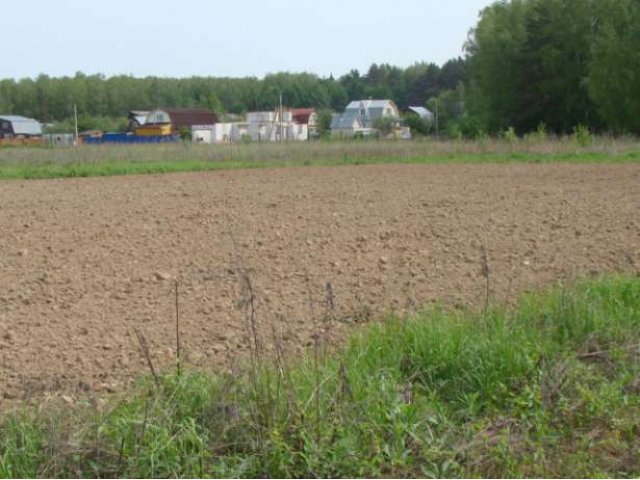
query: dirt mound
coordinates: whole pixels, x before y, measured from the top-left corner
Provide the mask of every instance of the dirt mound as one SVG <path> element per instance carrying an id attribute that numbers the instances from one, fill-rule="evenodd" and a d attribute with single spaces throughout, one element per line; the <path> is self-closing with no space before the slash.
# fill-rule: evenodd
<path id="1" fill-rule="evenodd" d="M 521 291 L 576 276 L 608 271 L 637 272 L 640 267 L 640 165 L 511 165 L 406 166 L 402 165 L 280 169 L 0 183 L 0 389 L 6 402 L 53 390 L 117 390 L 146 369 L 134 330 L 144 334 L 157 367 L 174 359 L 175 333 L 174 279 L 178 279 L 182 342 L 187 361 L 201 367 L 226 368 L 226 354 L 247 351 L 241 272 L 247 272 L 259 300 L 258 317 L 266 343 L 270 343 L 274 324 L 289 355 L 309 344 L 318 322 L 327 312 L 335 318 L 333 333 L 339 337 L 353 324 L 389 310 L 410 311 L 432 301 L 481 305 L 485 299 L 485 280 L 482 275 L 482 250 L 486 250 L 493 300 L 512 300 Z"/>

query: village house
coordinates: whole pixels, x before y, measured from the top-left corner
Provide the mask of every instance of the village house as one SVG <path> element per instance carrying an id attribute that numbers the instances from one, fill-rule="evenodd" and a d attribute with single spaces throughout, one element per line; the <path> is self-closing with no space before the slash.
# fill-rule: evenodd
<path id="1" fill-rule="evenodd" d="M 309 127 L 316 128 L 316 118 L 315 109 L 300 109 L 282 110 L 278 109 L 274 111 L 248 112 L 245 121 L 218 123 L 214 125 L 198 125 L 192 127 L 192 137 L 194 142 L 207 144 L 226 143 L 244 141 L 267 142 L 292 141 L 306 141 L 309 137 Z"/>
<path id="2" fill-rule="evenodd" d="M 382 119 L 389 119 L 391 130 L 391 134 L 399 138 L 410 138 L 410 133 L 408 128 L 401 126 L 400 114 L 398 108 L 392 100 L 371 100 L 358 100 L 350 102 L 342 114 L 334 114 L 332 119 L 331 126 L 332 135 L 336 137 L 375 136 L 379 136 L 380 132 L 378 127 Z"/>
<path id="3" fill-rule="evenodd" d="M 293 122 L 298 125 L 306 125 L 307 127 L 308 137 L 311 138 L 315 137 L 317 133 L 317 111 L 313 108 L 297 108 L 291 110 Z"/>
<path id="4" fill-rule="evenodd" d="M 42 125 L 37 121 L 33 119 L 15 115 L 0 115 L 0 139 L 12 140 L 13 139 L 25 139 L 38 138 L 42 136 Z"/>
<path id="5" fill-rule="evenodd" d="M 161 136 L 174 134 L 186 130 L 191 132 L 193 126 L 200 126 L 204 125 L 209 126 L 218 123 L 218 118 L 216 114 L 209 110 L 201 108 L 168 108 L 164 109 L 156 109 L 147 113 L 143 124 L 135 128 L 135 132 L 137 136 Z M 136 117 L 135 122 L 139 121 Z"/>

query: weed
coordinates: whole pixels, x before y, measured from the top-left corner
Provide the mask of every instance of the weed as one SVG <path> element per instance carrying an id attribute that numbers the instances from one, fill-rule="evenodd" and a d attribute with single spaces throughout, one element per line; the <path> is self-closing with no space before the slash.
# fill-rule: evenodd
<path id="1" fill-rule="evenodd" d="M 592 141 L 592 136 L 587 126 L 583 125 L 579 125 L 575 127 L 574 126 L 572 138 L 575 143 L 581 147 L 587 147 Z"/>
<path id="2" fill-rule="evenodd" d="M 503 136 L 506 141 L 511 144 L 513 144 L 517 141 L 518 137 L 513 127 L 509 127 L 509 128 L 505 130 Z"/>

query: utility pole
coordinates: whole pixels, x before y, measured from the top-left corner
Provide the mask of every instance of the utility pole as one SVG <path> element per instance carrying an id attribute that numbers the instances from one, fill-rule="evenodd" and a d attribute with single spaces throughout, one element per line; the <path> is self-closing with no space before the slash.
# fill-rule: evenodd
<path id="1" fill-rule="evenodd" d="M 280 124 L 280 140 L 281 144 L 284 140 L 283 139 L 283 111 L 282 96 L 282 92 L 280 92 L 279 100 L 279 104 Z"/>
<path id="2" fill-rule="evenodd" d="M 439 113 L 438 100 L 436 97 L 435 102 L 435 119 L 436 133 L 436 137 L 439 141 Z"/>
<path id="3" fill-rule="evenodd" d="M 74 109 L 75 129 L 75 145 L 77 146 L 79 141 L 78 122 L 77 110 L 77 106 L 74 102 Z"/>

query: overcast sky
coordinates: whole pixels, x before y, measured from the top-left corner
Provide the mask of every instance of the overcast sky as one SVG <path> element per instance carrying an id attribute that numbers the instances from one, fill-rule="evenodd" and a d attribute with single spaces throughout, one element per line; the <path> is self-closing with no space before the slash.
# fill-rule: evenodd
<path id="1" fill-rule="evenodd" d="M 243 76 L 259 76 L 280 71 L 317 73 L 322 76 L 340 76 L 355 68 L 365 73 L 371 63 L 388 63 L 404 68 L 418 61 L 442 63 L 461 54 L 468 30 L 476 24 L 480 10 L 493 2 L 489 0 L 243 0 L 154 0 L 110 0 L 102 2 L 87 0 L 19 0 L 2 2 L 0 12 L 0 36 L 3 46 L 0 56 L 0 78 L 34 77 L 41 73 L 53 76 L 74 75 L 77 70 L 88 74 L 101 73 L 109 76 L 120 74 L 184 77 L 193 75 L 238 77 Z"/>

